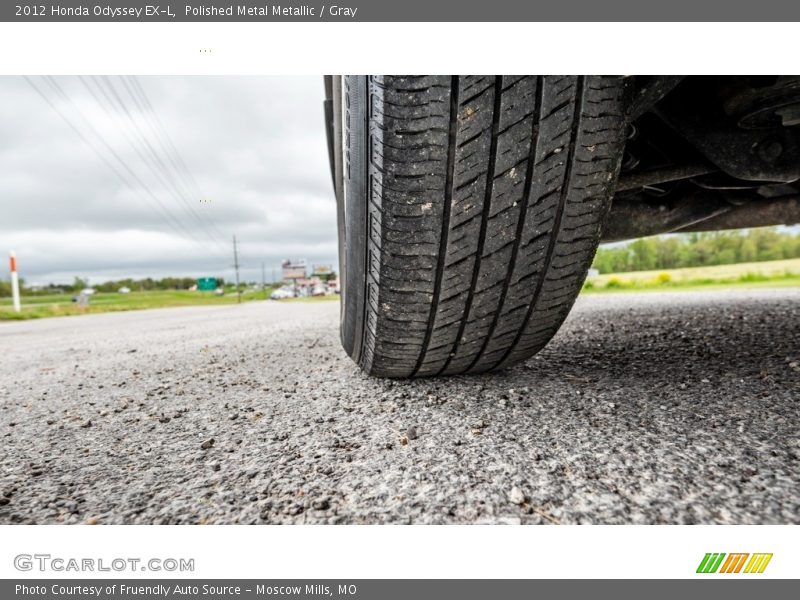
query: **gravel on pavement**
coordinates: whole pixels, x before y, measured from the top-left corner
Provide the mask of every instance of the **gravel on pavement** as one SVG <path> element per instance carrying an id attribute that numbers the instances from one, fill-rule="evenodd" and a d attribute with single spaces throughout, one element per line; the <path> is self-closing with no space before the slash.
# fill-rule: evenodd
<path id="1" fill-rule="evenodd" d="M 268 302 L 103 314 L 0 324 L 0 523 L 722 523 L 741 524 L 800 523 L 800 289 L 582 295 L 561 331 L 537 358 L 498 374 L 412 381 L 377 380 L 364 376 L 339 347 L 337 302 Z"/>

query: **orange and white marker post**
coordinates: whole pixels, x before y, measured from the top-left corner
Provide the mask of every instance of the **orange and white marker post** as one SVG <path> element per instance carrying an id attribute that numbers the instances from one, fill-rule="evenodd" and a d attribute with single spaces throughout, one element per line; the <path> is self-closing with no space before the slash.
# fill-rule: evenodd
<path id="1" fill-rule="evenodd" d="M 14 312 L 21 312 L 21 307 L 19 285 L 19 281 L 16 260 L 16 253 L 12 250 L 10 253 L 10 262 L 11 280 L 13 303 Z"/>

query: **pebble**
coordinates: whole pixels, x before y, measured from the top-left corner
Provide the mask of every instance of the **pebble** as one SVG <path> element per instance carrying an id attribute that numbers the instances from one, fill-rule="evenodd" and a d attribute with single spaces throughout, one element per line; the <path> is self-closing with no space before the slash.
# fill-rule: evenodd
<path id="1" fill-rule="evenodd" d="M 330 506 L 330 501 L 327 499 L 319 499 L 312 502 L 312 508 L 316 510 L 327 510 Z"/>
<path id="2" fill-rule="evenodd" d="M 511 488 L 511 489 L 508 495 L 508 499 L 512 504 L 519 505 L 523 504 L 525 501 L 525 496 L 521 490 L 515 486 Z"/>
<path id="3" fill-rule="evenodd" d="M 79 321 L 34 322 L 37 333 L 20 346 L 69 365 L 69 375 L 42 378 L 28 357 L 11 355 L 0 366 L 0 523 L 85 523 L 94 518 L 101 524 L 368 523 L 658 523 L 799 524 L 797 480 L 800 442 L 795 443 L 799 406 L 794 388 L 800 333 L 800 290 L 670 294 L 668 303 L 659 300 L 660 294 L 583 295 L 562 330 L 535 359 L 494 374 L 388 382 L 363 375 L 339 347 L 337 303 L 247 303 L 239 307 L 202 308 L 111 314 L 96 319 L 125 323 L 112 335 L 91 326 L 84 333 L 91 356 L 82 356 L 75 375 L 60 336 L 47 331 L 50 324 L 73 328 Z M 753 315 L 746 324 L 721 328 L 720 313 Z M 186 313 L 204 314 L 202 335 L 186 324 Z M 119 350 L 134 346 L 148 349 L 119 360 Z M 158 428 L 163 416 L 182 419 Z M 94 427 L 75 432 L 90 417 Z M 738 447 L 755 451 L 739 456 Z"/>

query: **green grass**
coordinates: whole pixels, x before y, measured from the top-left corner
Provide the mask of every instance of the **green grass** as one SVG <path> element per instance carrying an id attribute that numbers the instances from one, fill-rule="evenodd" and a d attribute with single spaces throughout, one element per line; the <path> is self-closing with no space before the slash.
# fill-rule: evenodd
<path id="1" fill-rule="evenodd" d="M 625 273 L 605 274 L 587 278 L 583 289 L 583 293 L 611 293 L 631 291 L 701 290 L 725 289 L 734 287 L 749 288 L 800 287 L 800 259 L 785 260 L 756 263 L 748 263 L 655 271 L 645 271 Z"/>
<path id="2" fill-rule="evenodd" d="M 588 278 L 583 289 L 583 293 L 613 293 L 634 291 L 705 290 L 740 288 L 800 287 L 800 259 L 706 267 L 610 274 L 605 274 Z M 13 313 L 11 298 L 0 298 L 0 320 L 18 320 L 109 312 L 200 305 L 221 305 L 237 303 L 236 294 L 229 292 L 221 297 L 209 292 L 175 291 L 150 291 L 125 294 L 111 293 L 99 293 L 92 296 L 88 307 L 81 307 L 71 301 L 72 294 L 32 296 L 23 296 L 23 312 Z M 280 300 L 280 302 L 315 302 L 338 301 L 339 295 Z M 264 292 L 248 290 L 242 294 L 242 302 L 264 300 Z M 273 289 L 267 288 L 267 297 Z"/>
<path id="3" fill-rule="evenodd" d="M 236 293 L 230 292 L 223 296 L 217 296 L 210 292 L 168 290 L 158 291 L 132 292 L 128 294 L 108 293 L 98 293 L 92 296 L 88 307 L 81 307 L 71 301 L 72 294 L 32 296 L 23 296 L 22 302 L 23 306 L 21 313 L 13 312 L 11 298 L 0 298 L 0 320 L 23 320 L 37 318 L 159 308 L 200 305 L 219 305 L 237 303 Z M 242 302 L 264 300 L 264 293 L 260 291 L 248 291 L 242 293 Z M 272 291 L 268 287 L 267 296 Z"/>

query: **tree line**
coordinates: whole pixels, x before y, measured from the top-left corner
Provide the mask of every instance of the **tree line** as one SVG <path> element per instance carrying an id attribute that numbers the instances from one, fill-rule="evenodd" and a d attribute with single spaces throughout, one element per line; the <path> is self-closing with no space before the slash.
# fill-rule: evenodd
<path id="1" fill-rule="evenodd" d="M 774 227 L 743 230 L 658 236 L 639 239 L 629 243 L 600 248 L 592 265 L 602 273 L 610 273 L 694 267 L 800 258 L 800 234 Z M 117 292 L 120 288 L 127 287 L 132 291 L 185 290 L 196 284 L 197 279 L 188 277 L 167 277 L 159 279 L 120 279 L 90 286 L 98 292 Z M 77 293 L 90 285 L 86 279 L 76 277 L 71 284 L 50 284 L 32 289 L 22 281 L 23 294 L 28 295 L 63 293 Z M 0 297 L 9 297 L 11 293 L 10 281 L 0 279 Z M 225 286 L 224 278 L 217 277 L 218 285 Z"/>
<path id="2" fill-rule="evenodd" d="M 627 272 L 765 261 L 800 258 L 800 234 L 774 227 L 745 230 L 694 233 L 643 238 L 626 244 L 600 248 L 592 265 L 602 273 Z"/>
<path id="3" fill-rule="evenodd" d="M 21 277 L 20 281 L 21 293 L 25 295 L 43 295 L 63 293 L 78 293 L 82 290 L 90 287 L 99 292 L 117 292 L 122 288 L 127 288 L 131 291 L 180 290 L 187 290 L 197 284 L 197 279 L 189 277 L 167 277 L 159 279 L 148 278 L 140 279 L 133 279 L 129 278 L 90 285 L 87 279 L 75 277 L 71 284 L 50 284 L 34 287 L 28 286 Z M 11 292 L 10 280 L 0 280 L 0 297 L 11 297 Z M 224 278 L 216 277 L 218 286 L 225 286 Z"/>

